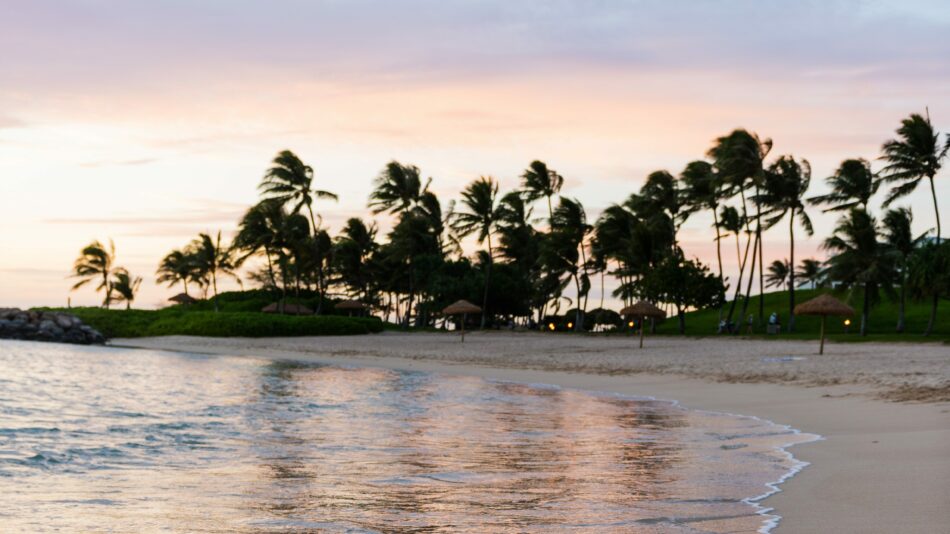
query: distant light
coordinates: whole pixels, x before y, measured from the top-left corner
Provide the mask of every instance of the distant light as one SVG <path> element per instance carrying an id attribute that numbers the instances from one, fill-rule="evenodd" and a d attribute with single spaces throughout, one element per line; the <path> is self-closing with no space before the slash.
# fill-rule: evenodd
<path id="1" fill-rule="evenodd" d="M 629 323 L 628 321 L 628 326 L 631 328 L 633 328 L 635 325 L 634 321 L 630 321 Z"/>
<path id="2" fill-rule="evenodd" d="M 845 319 L 844 321 L 844 325 L 846 326 L 850 326 L 851 324 L 851 320 L 849 319 Z"/>
<path id="3" fill-rule="evenodd" d="M 553 323 L 549 323 L 548 328 L 552 331 L 556 330 L 555 329 L 555 324 Z"/>
<path id="4" fill-rule="evenodd" d="M 568 322 L 567 324 L 567 328 L 570 329 L 574 327 L 572 326 L 574 326 L 572 322 Z"/>

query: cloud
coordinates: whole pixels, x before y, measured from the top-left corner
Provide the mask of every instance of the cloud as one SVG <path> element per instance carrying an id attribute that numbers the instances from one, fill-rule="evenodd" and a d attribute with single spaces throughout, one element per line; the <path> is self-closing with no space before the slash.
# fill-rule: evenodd
<path id="1" fill-rule="evenodd" d="M 81 163 L 80 166 L 86 168 L 93 168 L 107 166 L 135 166 L 144 165 L 158 161 L 158 158 L 137 158 L 139 159 L 134 159 L 111 161 L 107 160 Z"/>
<path id="2" fill-rule="evenodd" d="M 4 115 L 0 115 L 0 129 L 6 129 L 21 128 L 27 126 L 27 123 L 24 121 L 14 117 Z"/>

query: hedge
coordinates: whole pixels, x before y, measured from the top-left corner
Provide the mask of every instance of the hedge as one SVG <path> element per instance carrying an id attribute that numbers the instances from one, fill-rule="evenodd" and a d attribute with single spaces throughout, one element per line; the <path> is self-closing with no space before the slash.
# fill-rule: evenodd
<path id="1" fill-rule="evenodd" d="M 257 312 L 229 312 L 183 311 L 179 309 L 149 310 L 107 310 L 99 308 L 73 308 L 66 311 L 74 314 L 108 338 L 183 335 L 218 337 L 267 337 L 290 336 L 358 335 L 381 332 L 384 324 L 377 318 L 363 318 L 336 316 L 293 316 L 264 314 Z"/>

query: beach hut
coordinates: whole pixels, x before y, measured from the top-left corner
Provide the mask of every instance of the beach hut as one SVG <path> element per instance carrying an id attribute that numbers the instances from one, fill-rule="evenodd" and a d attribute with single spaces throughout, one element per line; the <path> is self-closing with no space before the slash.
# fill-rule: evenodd
<path id="1" fill-rule="evenodd" d="M 624 316 L 632 316 L 640 318 L 640 334 L 639 347 L 643 348 L 643 342 L 645 326 L 645 320 L 647 317 L 656 318 L 663 318 L 667 315 L 665 311 L 646 301 L 639 301 L 633 305 L 622 309 L 619 313 Z"/>
<path id="2" fill-rule="evenodd" d="M 461 342 L 464 342 L 465 329 L 465 325 L 467 314 L 472 313 L 479 313 L 482 311 L 480 307 L 465 300 L 460 300 L 443 309 L 443 314 L 448 315 L 462 315 L 461 326 Z"/>
<path id="3" fill-rule="evenodd" d="M 354 311 L 360 312 L 366 308 L 365 304 L 359 301 L 355 300 L 343 300 L 335 305 L 334 308 L 337 310 L 346 310 L 351 317 Z"/>
<path id="4" fill-rule="evenodd" d="M 192 304 L 198 301 L 194 298 L 184 293 L 180 293 L 168 299 L 171 303 L 172 302 L 183 305 Z"/>
<path id="5" fill-rule="evenodd" d="M 837 299 L 828 294 L 822 294 L 822 295 L 797 305 L 794 310 L 795 315 L 821 315 L 820 338 L 820 348 L 819 355 L 823 354 L 823 350 L 825 337 L 825 328 L 826 318 L 828 315 L 843 316 L 850 316 L 854 315 L 854 309 Z"/>
<path id="6" fill-rule="evenodd" d="M 275 302 L 264 307 L 261 311 L 265 313 L 281 313 L 289 315 L 312 315 L 313 311 L 305 305 L 288 303 L 283 304 L 283 309 L 281 312 L 281 304 Z"/>

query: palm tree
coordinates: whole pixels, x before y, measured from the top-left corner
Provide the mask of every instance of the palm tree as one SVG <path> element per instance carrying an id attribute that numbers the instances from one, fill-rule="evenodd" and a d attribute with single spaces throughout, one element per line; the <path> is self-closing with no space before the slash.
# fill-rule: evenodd
<path id="1" fill-rule="evenodd" d="M 777 223 L 787 214 L 789 218 L 789 228 L 790 246 L 789 267 L 795 264 L 795 235 L 794 230 L 796 217 L 809 236 L 814 234 L 812 223 L 805 210 L 803 198 L 810 185 L 811 169 L 807 160 L 796 161 L 792 156 L 782 156 L 771 165 L 766 174 L 761 203 L 767 207 L 767 216 L 766 227 L 770 227 Z M 794 269 L 788 267 L 789 309 L 788 331 L 793 333 L 795 324 L 795 290 Z"/>
<path id="2" fill-rule="evenodd" d="M 950 135 L 942 145 L 939 133 L 934 130 L 928 114 L 926 118 L 918 114 L 912 114 L 904 120 L 896 132 L 899 138 L 885 142 L 882 147 L 882 159 L 888 163 L 882 171 L 884 181 L 898 184 L 889 193 L 884 202 L 885 208 L 896 200 L 913 192 L 924 178 L 928 179 L 931 191 L 936 221 L 936 244 L 940 244 L 942 233 L 938 202 L 934 183 L 934 179 L 950 149 Z M 931 307 L 931 315 L 935 317 L 939 302 L 939 295 L 934 294 Z"/>
<path id="3" fill-rule="evenodd" d="M 671 250 L 675 252 L 678 247 L 677 238 L 678 229 L 690 214 L 688 202 L 675 177 L 667 171 L 661 170 L 650 173 L 637 195 L 631 198 L 633 208 L 637 212 L 648 217 L 661 213 L 669 220 L 672 239 Z M 653 221 L 659 223 L 659 218 Z"/>
<path id="4" fill-rule="evenodd" d="M 113 273 L 113 266 L 115 259 L 115 244 L 110 240 L 108 249 L 98 241 L 94 241 L 82 249 L 80 255 L 74 262 L 72 277 L 81 279 L 71 289 L 75 290 L 99 278 L 100 282 L 96 288 L 96 292 L 105 291 L 103 306 L 107 309 L 111 302 L 113 289 L 110 277 Z"/>
<path id="5" fill-rule="evenodd" d="M 496 202 L 499 186 L 493 178 L 483 176 L 469 184 L 462 193 L 462 199 L 461 204 L 466 210 L 453 212 L 450 221 L 454 231 L 462 238 L 475 234 L 479 244 L 487 241 L 488 251 L 488 256 L 486 264 L 486 276 L 483 297 L 481 328 L 485 328 L 492 265 L 494 256 L 491 237 L 495 230 L 499 216 L 499 208 Z"/>
<path id="6" fill-rule="evenodd" d="M 350 218 L 337 238 L 333 250 L 333 265 L 339 279 L 349 290 L 352 295 L 368 304 L 369 298 L 369 289 L 371 281 L 371 257 L 378 249 L 378 245 L 375 240 L 377 229 L 375 224 L 368 225 L 360 218 Z"/>
<path id="7" fill-rule="evenodd" d="M 298 156 L 288 150 L 279 152 L 272 162 L 273 166 L 266 172 L 259 187 L 265 198 L 274 200 L 281 205 L 292 204 L 291 213 L 299 213 L 305 206 L 309 214 L 310 221 L 313 231 L 317 231 L 317 225 L 312 206 L 314 198 L 338 200 L 337 195 L 327 191 L 313 189 L 314 172 L 312 167 L 303 163 Z"/>
<path id="8" fill-rule="evenodd" d="M 881 180 L 873 173 L 869 161 L 862 159 L 849 159 L 842 162 L 832 176 L 825 179 L 832 192 L 827 194 L 809 198 L 808 202 L 813 205 L 827 205 L 823 212 L 845 211 L 858 207 L 867 210 L 870 199 L 877 191 Z"/>
<path id="9" fill-rule="evenodd" d="M 189 282 L 194 280 L 195 276 L 193 256 L 191 251 L 175 249 L 166 255 L 162 260 L 156 272 L 156 283 L 160 284 L 167 283 L 169 288 L 178 283 L 182 283 L 185 295 L 189 295 L 188 286 Z"/>
<path id="10" fill-rule="evenodd" d="M 551 231 L 546 240 L 546 263 L 553 273 L 565 273 L 574 281 L 577 294 L 577 309 L 575 321 L 575 331 L 583 331 L 583 317 L 586 312 L 587 298 L 590 288 L 586 250 L 587 246 L 586 239 L 592 228 L 587 222 L 586 212 L 579 200 L 561 197 L 559 205 L 553 212 Z"/>
<path id="11" fill-rule="evenodd" d="M 235 260 L 231 249 L 222 245 L 220 230 L 216 239 L 212 239 L 208 234 L 202 233 L 192 244 L 195 254 L 194 258 L 196 271 L 201 279 L 209 281 L 213 291 L 215 312 L 219 311 L 218 299 L 217 280 L 219 274 L 229 276 L 240 283 L 240 279 L 235 273 Z"/>
<path id="12" fill-rule="evenodd" d="M 112 286 L 114 291 L 119 295 L 116 299 L 119 302 L 125 301 L 127 305 L 126 309 L 130 309 L 137 293 L 142 282 L 142 277 L 132 277 L 126 269 L 122 268 L 118 268 L 114 274 Z"/>
<path id="13" fill-rule="evenodd" d="M 278 287 L 274 266 L 274 257 L 278 257 L 278 265 L 282 251 L 283 233 L 288 215 L 279 201 L 263 200 L 246 211 L 239 223 L 239 230 L 232 243 L 232 249 L 244 253 L 234 258 L 235 266 L 239 267 L 250 257 L 262 254 L 266 261 L 266 267 L 271 286 Z"/>
<path id="14" fill-rule="evenodd" d="M 799 286 L 800 288 L 807 284 L 811 284 L 812 289 L 823 286 L 823 281 L 822 277 L 823 269 L 822 264 L 819 260 L 811 258 L 806 258 L 801 261 L 796 271 L 796 277 L 803 279 Z"/>
<path id="15" fill-rule="evenodd" d="M 885 207 L 896 200 L 913 192 L 924 178 L 928 179 L 931 191 L 936 221 L 936 234 L 938 245 L 941 238 L 941 224 L 934 180 L 950 149 L 950 138 L 943 144 L 939 143 L 940 134 L 934 130 L 928 114 L 926 118 L 918 114 L 911 114 L 896 131 L 898 138 L 884 143 L 882 147 L 882 159 L 888 163 L 882 171 L 884 181 L 899 184 L 890 191 L 884 203 Z"/>
<path id="16" fill-rule="evenodd" d="M 925 239 L 925 234 L 914 238 L 912 230 L 913 216 L 911 211 L 907 208 L 896 208 L 888 211 L 883 218 L 884 239 L 891 252 L 900 276 L 900 296 L 898 320 L 896 328 L 897 333 L 903 333 L 905 329 L 905 316 L 907 285 L 907 273 L 910 260 L 920 245 Z"/>
<path id="17" fill-rule="evenodd" d="M 713 226 L 716 232 L 716 244 L 718 267 L 720 281 L 724 283 L 721 249 L 721 227 L 717 212 L 723 195 L 721 182 L 714 168 L 710 163 L 701 160 L 689 163 L 681 174 L 681 180 L 684 185 L 684 194 L 688 213 L 703 210 L 708 210 L 712 213 L 714 221 Z"/>
<path id="18" fill-rule="evenodd" d="M 950 296 L 950 243 L 944 242 L 940 244 L 929 242 L 920 247 L 910 258 L 906 282 L 911 295 L 915 298 L 937 298 Z M 936 310 L 932 307 L 924 335 L 930 335 L 936 323 Z"/>
<path id="19" fill-rule="evenodd" d="M 880 288 L 889 289 L 891 282 L 896 276 L 893 260 L 885 245 L 879 241 L 879 234 L 876 221 L 864 209 L 854 208 L 848 214 L 839 220 L 833 234 L 824 241 L 823 248 L 835 253 L 828 261 L 828 272 L 832 279 L 839 281 L 847 287 L 861 287 L 863 291 L 863 301 L 860 332 L 862 336 L 867 334 L 869 314 L 872 303 L 878 299 Z"/>
<path id="20" fill-rule="evenodd" d="M 731 206 L 723 206 L 719 215 L 719 224 L 722 230 L 728 232 L 720 237 L 720 239 L 727 237 L 730 234 L 734 235 L 736 244 L 737 264 L 740 268 L 743 268 L 740 241 L 740 236 L 745 224 L 738 210 Z M 738 278 L 742 278 L 741 270 Z"/>
<path id="21" fill-rule="evenodd" d="M 766 287 L 770 287 L 783 288 L 790 284 L 790 279 L 792 271 L 789 260 L 775 260 L 768 266 L 768 273 L 766 277 Z"/>
<path id="22" fill-rule="evenodd" d="M 528 170 L 527 168 L 522 175 L 522 187 L 526 196 L 529 201 L 533 202 L 546 196 L 549 209 L 549 222 L 553 217 L 553 212 L 552 197 L 558 194 L 563 185 L 564 178 L 552 169 L 549 169 L 545 163 L 537 160 L 530 163 Z"/>
<path id="23" fill-rule="evenodd" d="M 749 248 L 754 236 L 749 225 L 752 219 L 749 215 L 747 201 L 747 191 L 751 188 L 757 198 L 764 181 L 765 170 L 764 162 L 772 147 L 771 139 L 761 139 L 755 134 L 742 129 L 738 129 L 725 136 L 716 139 L 708 154 L 727 188 L 732 191 L 738 191 L 741 199 L 742 217 L 749 235 L 747 239 L 745 255 L 740 265 L 740 278 L 737 283 L 735 295 L 728 316 L 730 323 L 741 291 L 741 275 L 747 262 Z M 755 202 L 755 243 L 745 298 L 741 315 L 745 315 L 749 303 L 754 276 L 757 249 L 760 263 L 760 287 L 764 282 L 763 269 L 761 268 L 763 252 L 761 239 L 762 229 L 761 216 L 762 204 Z M 764 314 L 764 299 L 760 296 L 759 316 L 760 320 Z"/>
<path id="24" fill-rule="evenodd" d="M 370 196 L 369 205 L 375 215 L 387 211 L 393 214 L 407 211 L 420 202 L 422 194 L 427 188 L 422 186 L 419 167 L 409 165 L 404 165 L 392 160 L 377 177 L 374 183 L 374 189 Z"/>

